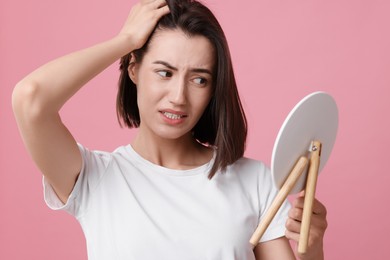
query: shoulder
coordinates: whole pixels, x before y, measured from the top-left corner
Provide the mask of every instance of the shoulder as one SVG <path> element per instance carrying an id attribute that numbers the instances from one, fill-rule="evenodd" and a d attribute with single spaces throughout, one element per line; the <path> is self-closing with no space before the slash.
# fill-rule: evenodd
<path id="1" fill-rule="evenodd" d="M 255 172 L 263 174 L 264 173 L 269 171 L 269 168 L 261 161 L 245 157 L 242 157 L 234 163 L 229 166 L 228 168 L 235 171 L 239 170 L 241 172 Z"/>
<path id="2" fill-rule="evenodd" d="M 108 151 L 96 149 L 91 149 L 86 146 L 82 145 L 84 144 L 77 143 L 77 144 L 79 148 L 82 153 L 91 154 L 93 154 L 100 157 L 106 157 L 123 156 L 127 151 L 127 147 L 126 145 L 117 147 L 112 151 Z"/>
<path id="3" fill-rule="evenodd" d="M 242 157 L 234 163 L 228 167 L 227 171 L 233 172 L 237 174 L 241 179 L 245 179 L 256 183 L 261 186 L 273 186 L 273 181 L 271 172 L 268 166 L 261 161 L 245 157 Z"/>
<path id="4" fill-rule="evenodd" d="M 115 161 L 122 160 L 120 159 L 128 158 L 126 146 L 121 146 L 117 147 L 114 151 L 109 152 L 109 151 L 98 150 L 94 150 L 90 149 L 83 145 L 78 143 L 78 146 L 83 159 L 84 166 L 88 166 L 86 165 L 93 166 L 97 166 L 100 168 L 106 168 Z"/>

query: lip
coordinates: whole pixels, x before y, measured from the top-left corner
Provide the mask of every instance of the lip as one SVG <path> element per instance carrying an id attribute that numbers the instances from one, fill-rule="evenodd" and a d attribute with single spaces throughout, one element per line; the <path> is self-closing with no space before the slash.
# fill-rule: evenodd
<path id="1" fill-rule="evenodd" d="M 187 114 L 186 113 L 182 111 L 178 111 L 170 109 L 163 109 L 158 112 L 163 113 L 165 112 L 181 116 L 187 117 Z"/>
<path id="2" fill-rule="evenodd" d="M 184 122 L 187 117 L 187 115 L 186 113 L 182 111 L 178 111 L 170 109 L 165 109 L 159 111 L 164 122 L 170 125 L 178 125 Z M 171 118 L 167 117 L 164 113 L 168 113 L 180 116 L 179 118 Z"/>

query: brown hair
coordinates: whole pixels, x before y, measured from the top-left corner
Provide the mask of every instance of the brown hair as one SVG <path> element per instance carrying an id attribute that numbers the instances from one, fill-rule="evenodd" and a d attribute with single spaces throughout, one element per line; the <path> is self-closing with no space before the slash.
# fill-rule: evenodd
<path id="1" fill-rule="evenodd" d="M 213 14 L 207 7 L 197 1 L 189 0 L 166 0 L 170 10 L 170 13 L 161 18 L 157 25 L 155 30 L 172 29 L 179 29 L 190 36 L 199 35 L 206 37 L 214 47 L 215 51 L 215 64 L 213 74 L 213 94 L 211 100 L 199 121 L 192 130 L 194 138 L 202 143 L 216 147 L 216 155 L 215 160 L 209 175 L 210 180 L 218 170 L 224 171 L 228 165 L 232 164 L 243 156 L 245 149 L 245 145 L 247 133 L 247 123 L 238 92 L 227 41 L 222 28 Z M 119 122 L 123 121 L 126 126 L 130 128 L 140 126 L 140 117 L 137 102 L 137 92 L 136 87 L 129 77 L 127 67 L 128 69 L 130 58 L 130 54 L 121 58 L 120 65 L 120 69 L 121 73 L 119 83 L 119 88 L 117 98 L 117 113 Z M 148 44 L 153 34 L 141 49 L 133 51 L 136 62 L 141 62 L 144 54 L 147 50 Z"/>

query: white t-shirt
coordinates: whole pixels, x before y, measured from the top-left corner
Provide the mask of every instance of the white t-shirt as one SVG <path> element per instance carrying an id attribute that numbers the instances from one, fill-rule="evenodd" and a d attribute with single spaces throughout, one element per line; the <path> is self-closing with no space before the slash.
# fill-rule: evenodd
<path id="1" fill-rule="evenodd" d="M 88 255 L 89 260 L 106 260 L 110 259 L 131 260 L 209 260 L 244 260 L 255 259 L 249 240 L 266 210 L 278 192 L 274 187 L 269 170 L 259 161 L 243 158 L 227 168 L 225 173 L 218 172 L 210 181 L 207 177 L 213 161 L 191 170 L 173 170 L 156 165 L 144 159 L 132 149 L 131 145 L 120 147 L 112 153 L 97 151 L 91 151 L 79 145 L 83 160 L 82 170 L 71 194 L 65 205 L 60 201 L 50 185 L 44 179 L 44 194 L 47 205 L 54 210 L 62 209 L 75 216 L 81 225 L 86 238 Z M 286 201 L 262 238 L 261 242 L 267 241 L 283 236 L 285 231 L 285 223 L 289 206 Z"/>

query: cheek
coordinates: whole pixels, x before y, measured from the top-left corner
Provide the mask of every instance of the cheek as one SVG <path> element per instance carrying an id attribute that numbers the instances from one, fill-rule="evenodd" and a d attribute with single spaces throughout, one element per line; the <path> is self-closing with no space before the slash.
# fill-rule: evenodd
<path id="1" fill-rule="evenodd" d="M 137 95 L 137 98 L 140 103 L 147 101 L 149 99 L 147 98 L 151 96 L 151 83 L 147 76 L 144 75 L 144 73 L 140 72 L 138 75 Z"/>
<path id="2" fill-rule="evenodd" d="M 202 105 L 202 107 L 204 111 L 210 102 L 210 99 L 212 98 L 209 98 L 205 99 L 206 100 L 202 103 L 201 107 Z"/>
<path id="3" fill-rule="evenodd" d="M 197 97 L 194 101 L 196 105 L 197 109 L 201 115 L 204 111 L 210 102 L 211 100 L 211 94 L 208 92 L 202 95 Z"/>
<path id="4" fill-rule="evenodd" d="M 206 107 L 209 103 L 211 101 L 212 95 L 212 91 L 213 90 L 209 89 L 207 91 L 206 90 L 204 94 L 203 92 L 202 98 L 199 100 L 202 100 L 202 105 Z"/>
<path id="5" fill-rule="evenodd" d="M 149 94 L 147 89 L 142 85 L 138 85 L 137 88 L 137 102 L 140 115 L 144 113 L 147 108 L 150 107 L 150 94 Z"/>
<path id="6" fill-rule="evenodd" d="M 148 111 L 151 111 L 158 106 L 158 105 L 161 101 L 163 94 L 155 84 L 153 86 L 153 82 L 149 81 L 143 81 L 143 83 L 142 84 L 137 86 L 137 97 L 138 107 L 140 111 L 140 113 L 144 113 Z"/>

